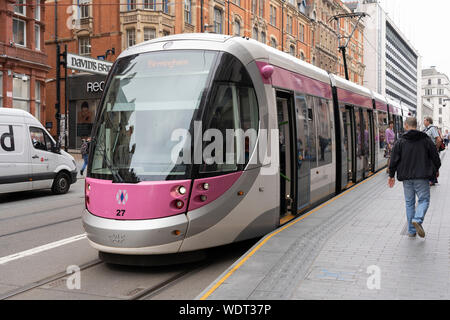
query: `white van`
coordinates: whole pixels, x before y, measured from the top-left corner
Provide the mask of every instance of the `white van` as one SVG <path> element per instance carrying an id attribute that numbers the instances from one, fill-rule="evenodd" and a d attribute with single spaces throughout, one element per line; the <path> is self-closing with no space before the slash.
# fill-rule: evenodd
<path id="1" fill-rule="evenodd" d="M 73 157 L 61 149 L 40 122 L 29 113 L 18 109 L 4 108 L 0 108 L 0 193 L 51 188 L 54 194 L 63 194 L 68 192 L 71 184 L 75 183 L 77 178 L 77 171 L 76 164 Z"/>

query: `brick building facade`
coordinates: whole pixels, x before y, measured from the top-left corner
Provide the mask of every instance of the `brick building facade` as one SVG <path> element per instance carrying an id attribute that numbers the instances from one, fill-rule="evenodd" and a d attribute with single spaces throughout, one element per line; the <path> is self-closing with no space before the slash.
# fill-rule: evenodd
<path id="1" fill-rule="evenodd" d="M 313 44 L 313 64 L 329 72 L 340 76 L 345 77 L 344 65 L 342 55 L 339 49 L 339 35 L 342 39 L 340 45 L 344 45 L 356 25 L 356 29 L 349 42 L 347 49 L 347 63 L 349 76 L 349 80 L 361 85 L 363 85 L 363 80 L 365 67 L 363 59 L 364 53 L 364 25 L 351 18 L 340 18 L 338 31 L 338 22 L 332 17 L 337 15 L 351 12 L 347 6 L 340 0 L 307 0 L 308 13 L 310 13 L 315 40 Z"/>
<path id="2" fill-rule="evenodd" d="M 47 63 L 46 49 L 42 41 L 45 28 L 45 19 L 46 11 L 44 5 L 44 0 L 0 0 L 0 107 L 17 108 L 30 112 L 42 121 L 46 106 L 45 102 L 46 92 L 46 78 L 50 67 Z"/>
<path id="3" fill-rule="evenodd" d="M 340 0 L 204 0 L 159 0 L 120 0 L 116 2 L 108 0 L 48 0 L 49 5 L 57 3 L 58 12 L 56 17 L 54 7 L 46 15 L 47 28 L 45 35 L 45 44 L 49 55 L 48 60 L 52 68 L 47 81 L 47 109 L 45 120 L 53 123 L 51 133 L 55 135 L 56 71 L 56 42 L 60 43 L 61 47 L 68 46 L 68 52 L 95 58 L 103 57 L 113 62 L 119 54 L 128 47 L 138 43 L 171 34 L 198 32 L 212 32 L 224 34 L 249 37 L 290 54 L 333 73 L 344 76 L 342 60 L 338 49 L 337 24 L 328 20 L 335 14 L 349 11 Z M 350 75 L 352 81 L 362 84 L 364 71 L 362 59 L 362 43 L 363 25 L 359 25 L 352 40 L 348 52 Z M 69 101 L 68 114 L 74 116 L 79 113 L 82 101 L 74 102 Z M 352 31 L 351 23 L 343 22 L 340 32 L 344 35 Z M 95 113 L 98 98 L 88 102 L 91 113 Z M 77 76 L 76 83 L 82 83 L 79 72 L 69 71 L 70 78 Z M 64 113 L 64 81 L 61 85 L 61 109 Z M 71 123 L 79 123 L 73 118 Z M 86 99 L 93 98 L 86 94 Z M 96 82 L 102 82 L 101 77 Z"/>

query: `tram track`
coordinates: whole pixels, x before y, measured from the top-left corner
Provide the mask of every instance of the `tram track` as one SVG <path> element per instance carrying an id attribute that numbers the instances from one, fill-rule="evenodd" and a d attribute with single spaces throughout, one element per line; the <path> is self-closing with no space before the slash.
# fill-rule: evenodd
<path id="1" fill-rule="evenodd" d="M 161 282 L 157 284 L 147 288 L 141 290 L 126 300 L 147 300 L 169 288 L 174 285 L 193 274 L 213 264 L 209 261 L 209 262 L 198 263 L 189 267 L 184 270 Z"/>
<path id="2" fill-rule="evenodd" d="M 6 293 L 0 296 L 0 300 L 6 300 L 32 290 L 34 290 L 53 282 L 64 279 L 66 277 L 71 276 L 65 271 L 63 271 L 58 273 L 40 280 L 33 282 L 13 290 Z M 96 259 L 79 266 L 80 271 L 82 271 L 104 263 L 104 262 L 99 259 Z"/>
<path id="3" fill-rule="evenodd" d="M 77 220 L 81 220 L 81 217 L 75 217 L 77 218 L 72 218 L 55 222 L 54 222 L 47 224 L 26 229 L 21 230 L 10 233 L 0 235 L 0 238 L 6 237 L 19 234 L 22 233 L 36 230 L 60 224 Z"/>
<path id="4" fill-rule="evenodd" d="M 178 272 L 166 279 L 159 281 L 155 284 L 146 288 L 141 288 L 141 287 L 134 289 L 131 296 L 125 298 L 123 295 L 117 294 L 116 298 L 124 300 L 146 300 L 151 298 L 154 296 L 159 294 L 183 280 L 209 266 L 211 266 L 212 262 L 208 260 L 207 262 L 196 263 L 192 265 L 188 265 L 179 272 Z M 71 274 L 67 274 L 66 270 L 40 280 L 30 283 L 1 295 L 0 296 L 0 300 L 7 300 L 21 295 L 22 294 L 53 284 L 57 284 L 62 281 L 66 281 Z M 79 271 L 81 272 L 105 263 L 101 259 L 96 259 L 79 266 Z"/>

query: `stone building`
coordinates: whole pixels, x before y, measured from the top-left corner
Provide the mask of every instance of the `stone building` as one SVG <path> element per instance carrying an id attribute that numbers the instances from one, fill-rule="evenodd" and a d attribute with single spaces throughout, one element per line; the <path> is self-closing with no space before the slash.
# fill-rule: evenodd
<path id="1" fill-rule="evenodd" d="M 365 86 L 400 103 L 408 108 L 413 116 L 417 114 L 417 106 L 421 106 L 421 59 L 419 54 L 412 44 L 395 24 L 376 0 L 360 0 L 356 5 L 356 11 L 367 13 L 368 17 L 365 18 L 366 24 L 364 40 L 364 59 L 366 66 L 364 78 Z"/>
<path id="2" fill-rule="evenodd" d="M 421 79 L 422 83 L 422 97 L 425 102 L 426 103 L 432 106 L 432 115 L 430 115 L 433 119 L 434 124 L 445 131 L 446 130 L 450 130 L 450 81 L 447 75 L 440 72 L 434 66 L 430 68 L 422 70 L 422 75 Z M 422 121 L 426 115 L 423 111 L 420 119 Z"/>

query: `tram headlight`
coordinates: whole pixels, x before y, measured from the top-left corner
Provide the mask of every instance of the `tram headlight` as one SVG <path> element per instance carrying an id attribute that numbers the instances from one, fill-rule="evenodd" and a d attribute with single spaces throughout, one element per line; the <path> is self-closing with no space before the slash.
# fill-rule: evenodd
<path id="1" fill-rule="evenodd" d="M 204 190 L 209 190 L 209 186 L 210 188 L 209 183 L 204 183 L 202 187 L 203 187 Z"/>
<path id="2" fill-rule="evenodd" d="M 179 188 L 178 186 L 177 192 L 181 195 L 187 194 L 186 193 L 187 191 L 185 187 L 184 186 L 180 186 Z"/>

